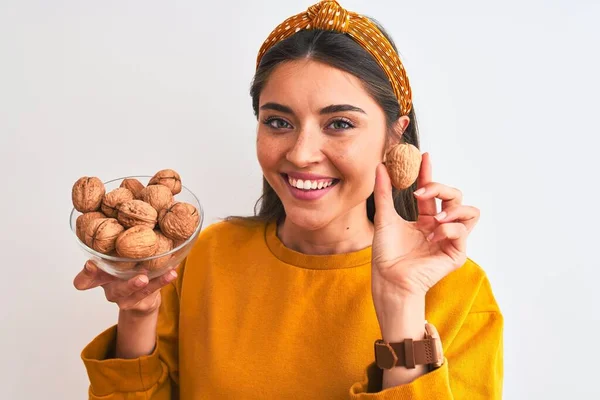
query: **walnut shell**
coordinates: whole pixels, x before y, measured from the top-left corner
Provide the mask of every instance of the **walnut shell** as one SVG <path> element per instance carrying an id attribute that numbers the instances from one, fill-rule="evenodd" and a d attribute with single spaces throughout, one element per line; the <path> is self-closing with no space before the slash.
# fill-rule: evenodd
<path id="1" fill-rule="evenodd" d="M 85 243 L 85 232 L 87 227 L 90 223 L 92 221 L 99 218 L 107 218 L 102 212 L 94 211 L 79 215 L 76 221 L 76 235 L 81 241 Z"/>
<path id="2" fill-rule="evenodd" d="M 120 187 L 129 189 L 133 194 L 135 199 L 140 199 L 140 192 L 144 189 L 144 185 L 138 180 L 134 178 L 125 178 L 121 183 Z"/>
<path id="3" fill-rule="evenodd" d="M 152 229 L 156 226 L 158 213 L 151 205 L 141 200 L 135 200 L 135 199 L 121 204 L 118 209 L 118 214 L 117 218 L 120 223 L 127 228 L 129 228 L 140 225 L 146 226 Z"/>
<path id="4" fill-rule="evenodd" d="M 127 271 L 135 268 L 138 264 L 138 262 L 133 261 L 129 262 L 123 261 L 117 261 L 105 260 L 105 261 L 118 271 Z M 115 257 L 122 257 L 115 250 L 111 252 L 108 255 Z"/>
<path id="5" fill-rule="evenodd" d="M 187 239 L 182 239 L 178 240 L 173 240 L 173 248 L 176 248 L 182 245 Z"/>
<path id="6" fill-rule="evenodd" d="M 116 251 L 120 256 L 130 258 L 141 258 L 148 257 L 155 254 L 158 244 L 158 237 L 151 227 L 139 225 L 126 230 L 120 234 L 116 241 Z"/>
<path id="7" fill-rule="evenodd" d="M 420 150 L 412 144 L 401 143 L 394 146 L 386 153 L 385 164 L 391 179 L 392 185 L 398 189 L 403 190 L 411 186 L 416 180 L 419 174 L 422 156 Z"/>
<path id="8" fill-rule="evenodd" d="M 105 194 L 102 201 L 101 210 L 107 217 L 112 218 L 117 218 L 118 212 L 118 207 L 123 203 L 134 199 L 134 195 L 129 189 L 125 188 L 119 187 Z"/>
<path id="9" fill-rule="evenodd" d="M 140 199 L 145 202 L 148 203 L 158 212 L 162 209 L 168 207 L 173 204 L 174 200 L 174 196 L 169 188 L 163 185 L 158 184 L 156 185 L 150 185 L 143 189 L 140 194 Z"/>
<path id="10" fill-rule="evenodd" d="M 167 208 L 162 209 L 159 214 L 159 225 L 161 230 L 164 235 L 176 241 L 188 239 L 195 231 L 200 221 L 200 216 L 197 209 L 191 204 L 183 202 L 178 202 Z"/>
<path id="11" fill-rule="evenodd" d="M 173 254 L 169 254 L 158 258 L 146 261 L 140 263 L 139 267 L 144 269 L 148 271 L 152 271 L 160 269 L 166 266 L 168 262 L 171 258 Z M 154 231 L 158 238 L 158 245 L 156 251 L 153 255 L 159 255 L 167 252 L 173 249 L 173 240 L 167 237 L 158 230 Z"/>
<path id="12" fill-rule="evenodd" d="M 101 253 L 107 254 L 114 250 L 117 237 L 124 231 L 124 227 L 120 225 L 116 219 L 112 218 L 99 218 L 91 221 L 87 227 L 85 233 L 85 242 L 87 246 Z"/>
<path id="13" fill-rule="evenodd" d="M 171 169 L 165 169 L 156 173 L 150 180 L 148 185 L 154 185 L 159 184 L 163 185 L 167 187 L 171 190 L 172 194 L 175 195 L 181 192 L 181 179 L 179 174 L 175 171 Z"/>
<path id="14" fill-rule="evenodd" d="M 99 210 L 101 205 L 102 200 L 105 193 L 105 187 L 102 181 L 96 177 L 89 177 L 85 176 L 78 179 L 73 186 L 72 191 L 72 202 L 75 209 L 80 212 L 85 213 Z"/>

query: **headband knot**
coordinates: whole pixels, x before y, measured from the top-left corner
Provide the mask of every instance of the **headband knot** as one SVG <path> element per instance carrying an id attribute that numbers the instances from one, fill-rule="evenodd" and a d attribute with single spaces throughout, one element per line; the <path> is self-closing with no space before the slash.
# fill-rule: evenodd
<path id="1" fill-rule="evenodd" d="M 307 15 L 310 21 L 313 29 L 328 30 L 344 33 L 348 33 L 350 15 L 336 0 L 327 0 L 310 6 L 307 10 Z"/>

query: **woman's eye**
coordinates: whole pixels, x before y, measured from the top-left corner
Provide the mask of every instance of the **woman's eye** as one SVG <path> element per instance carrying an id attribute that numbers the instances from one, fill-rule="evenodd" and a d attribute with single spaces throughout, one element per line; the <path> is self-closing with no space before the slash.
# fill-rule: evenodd
<path id="1" fill-rule="evenodd" d="M 281 119 L 277 118 L 270 118 L 272 119 L 267 119 L 264 123 L 272 128 L 277 129 L 288 128 L 291 126 L 287 122 Z"/>
<path id="2" fill-rule="evenodd" d="M 351 129 L 355 127 L 348 121 L 341 119 L 335 121 L 330 124 L 333 128 L 333 129 L 340 130 Z"/>

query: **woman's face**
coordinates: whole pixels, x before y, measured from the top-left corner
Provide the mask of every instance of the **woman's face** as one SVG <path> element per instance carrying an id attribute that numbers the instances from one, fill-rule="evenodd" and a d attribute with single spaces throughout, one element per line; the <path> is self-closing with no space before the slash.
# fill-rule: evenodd
<path id="1" fill-rule="evenodd" d="M 382 161 L 384 146 L 386 142 L 386 125 L 383 111 L 364 89 L 359 79 L 347 73 L 322 63 L 309 60 L 300 60 L 281 64 L 273 71 L 260 95 L 257 140 L 257 156 L 265 177 L 282 201 L 288 219 L 297 225 L 309 230 L 322 228 L 335 221 L 345 224 L 353 223 L 358 218 L 366 219 L 365 201 L 373 191 L 376 166 Z"/>

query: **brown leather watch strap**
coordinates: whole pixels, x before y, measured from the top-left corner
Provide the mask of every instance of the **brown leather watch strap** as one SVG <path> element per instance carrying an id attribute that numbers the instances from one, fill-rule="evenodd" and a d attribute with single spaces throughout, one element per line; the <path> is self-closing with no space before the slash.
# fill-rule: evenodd
<path id="1" fill-rule="evenodd" d="M 439 359 L 436 343 L 437 338 L 428 338 L 420 340 L 405 339 L 402 343 L 388 343 L 382 340 L 375 341 L 375 352 L 376 364 L 381 368 L 386 369 L 390 369 L 394 367 L 402 366 L 411 369 L 418 365 L 427 365 L 436 363 Z"/>

